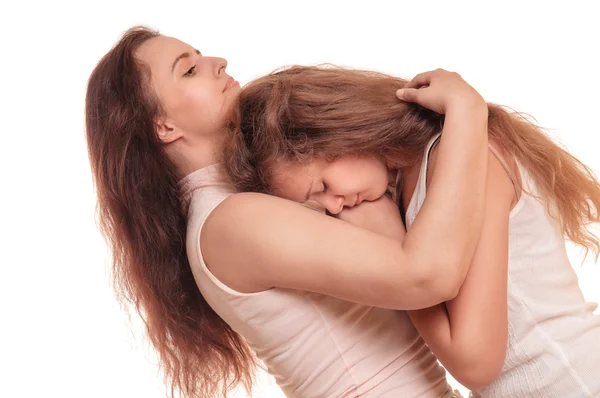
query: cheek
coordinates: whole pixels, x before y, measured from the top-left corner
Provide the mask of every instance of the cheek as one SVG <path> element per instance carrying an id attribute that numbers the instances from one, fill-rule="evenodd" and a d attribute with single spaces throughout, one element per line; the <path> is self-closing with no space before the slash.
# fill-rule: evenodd
<path id="1" fill-rule="evenodd" d="M 383 167 L 379 164 L 374 170 L 373 172 L 374 176 L 373 175 L 373 180 L 377 183 L 378 189 L 383 189 L 383 190 L 387 189 L 389 182 L 388 172 L 387 168 Z"/>
<path id="2" fill-rule="evenodd" d="M 340 169 L 333 173 L 328 173 L 328 175 L 324 176 L 324 181 L 328 186 L 328 194 L 335 196 L 340 195 L 354 195 L 367 189 L 369 185 L 368 175 L 365 175 L 364 171 L 357 170 L 350 167 Z"/>
<path id="3" fill-rule="evenodd" d="M 385 193 L 388 189 L 390 183 L 389 178 L 389 176 L 387 168 L 379 168 L 377 172 L 377 180 L 376 178 L 377 183 L 376 190 L 377 190 L 376 195 L 381 196 L 385 194 Z"/>
<path id="4" fill-rule="evenodd" d="M 368 164 L 364 164 L 358 172 L 360 176 L 361 186 L 362 190 L 369 192 L 375 196 L 383 195 L 388 185 L 388 175 L 386 167 L 378 162 L 371 162 Z"/>
<path id="5" fill-rule="evenodd" d="M 221 104 L 219 103 L 218 98 L 205 88 L 204 89 L 194 90 L 193 92 L 187 93 L 188 102 L 193 105 L 196 114 L 201 115 L 205 117 L 209 115 L 214 115 L 217 109 L 219 109 Z"/>
<path id="6" fill-rule="evenodd" d="M 187 97 L 187 101 L 182 108 L 182 118 L 191 130 L 211 130 L 221 126 L 225 113 L 223 107 L 222 99 L 206 91 L 197 91 L 199 92 L 189 93 Z"/>
<path id="7" fill-rule="evenodd" d="M 206 102 L 200 93 L 193 93 L 188 90 L 173 92 L 163 103 L 163 104 L 168 115 L 173 118 L 178 127 L 188 130 L 194 130 L 201 126 L 197 125 L 201 120 L 205 120 L 207 111 Z"/>

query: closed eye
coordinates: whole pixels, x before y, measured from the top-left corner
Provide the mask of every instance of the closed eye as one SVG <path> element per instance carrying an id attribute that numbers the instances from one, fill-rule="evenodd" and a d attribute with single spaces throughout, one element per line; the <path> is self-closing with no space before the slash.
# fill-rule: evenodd
<path id="1" fill-rule="evenodd" d="M 189 69 L 188 69 L 186 73 L 182 76 L 186 77 L 190 77 L 194 75 L 195 73 L 195 71 L 196 65 L 194 65 Z"/>

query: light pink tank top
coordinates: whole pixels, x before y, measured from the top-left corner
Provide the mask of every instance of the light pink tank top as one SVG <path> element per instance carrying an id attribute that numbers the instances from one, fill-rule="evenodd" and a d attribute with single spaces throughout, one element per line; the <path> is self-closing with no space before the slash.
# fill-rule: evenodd
<path id="1" fill-rule="evenodd" d="M 242 336 L 265 364 L 286 396 L 306 398 L 362 397 L 377 398 L 419 398 L 452 396 L 444 371 L 416 331 L 405 312 L 365 306 L 314 293 L 276 288 L 253 294 L 240 293 L 223 284 L 212 274 L 203 260 L 200 244 L 200 236 L 203 224 L 213 209 L 234 192 L 233 187 L 224 182 L 220 165 L 213 165 L 190 174 L 182 182 L 183 192 L 190 204 L 188 217 L 187 252 L 196 282 L 202 294 L 214 310 L 238 333 Z M 260 233 L 260 224 L 255 229 Z"/>

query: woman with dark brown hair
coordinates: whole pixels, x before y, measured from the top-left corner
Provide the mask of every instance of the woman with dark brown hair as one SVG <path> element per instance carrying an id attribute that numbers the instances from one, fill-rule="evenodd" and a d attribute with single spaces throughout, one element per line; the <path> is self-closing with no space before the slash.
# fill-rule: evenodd
<path id="1" fill-rule="evenodd" d="M 445 165 L 432 177 L 427 201 L 412 229 L 402 240 L 395 238 L 405 230 L 395 205 L 386 195 L 361 208 L 359 214 L 373 222 L 370 230 L 324 215 L 292 201 L 257 193 L 236 193 L 221 167 L 221 148 L 228 129 L 235 127 L 235 105 L 241 88 L 227 73 L 225 59 L 208 57 L 187 44 L 145 28 L 131 28 L 100 61 L 90 76 L 86 97 L 86 130 L 90 162 L 97 190 L 100 225 L 112 251 L 114 276 L 120 297 L 134 305 L 142 317 L 174 395 L 177 390 L 187 397 L 223 396 L 240 382 L 250 391 L 258 356 L 289 397 L 452 397 L 445 374 L 402 310 L 428 307 L 454 298 L 466 275 L 477 242 L 483 218 L 485 181 L 487 173 L 487 108 L 479 95 L 457 75 L 439 71 L 418 76 L 410 90 L 424 93 L 416 102 L 445 114 L 438 163 Z M 400 103 L 393 91 L 384 93 L 381 104 Z M 426 91 L 418 87 L 429 82 Z M 455 217 L 469 221 L 455 223 Z"/>
<path id="2" fill-rule="evenodd" d="M 484 219 L 467 278 L 454 299 L 432 308 L 409 312 L 410 318 L 426 343 L 450 373 L 479 397 L 600 397 L 600 317 L 592 313 L 597 306 L 585 301 L 566 253 L 565 237 L 598 255 L 599 239 L 587 227 L 600 221 L 600 184 L 593 172 L 527 120 L 496 105 L 488 104 L 490 149 Z M 423 103 L 446 73 L 437 72 L 417 83 L 425 86 L 416 92 L 407 81 L 378 73 L 329 67 L 292 67 L 252 81 L 241 92 L 237 128 L 232 128 L 224 149 L 226 166 L 237 189 L 270 193 L 299 202 L 313 201 L 337 217 L 367 229 L 377 228 L 377 222 L 360 214 L 385 194 L 389 176 L 397 177 L 398 203 L 404 212 L 408 233 L 400 230 L 390 236 L 402 241 L 417 229 L 424 211 L 441 204 L 432 202 L 433 189 L 454 158 L 444 158 L 443 138 L 451 118 L 447 110 Z M 416 105 L 394 100 L 392 94 L 398 90 L 398 96 L 426 105 L 433 113 Z M 470 221 L 470 215 L 454 213 L 456 228 Z M 448 86 L 454 96 L 463 95 L 460 91 Z M 438 237 L 440 246 L 451 236 Z M 435 249 L 444 254 L 444 246 Z M 463 156 L 462 148 L 455 155 Z"/>

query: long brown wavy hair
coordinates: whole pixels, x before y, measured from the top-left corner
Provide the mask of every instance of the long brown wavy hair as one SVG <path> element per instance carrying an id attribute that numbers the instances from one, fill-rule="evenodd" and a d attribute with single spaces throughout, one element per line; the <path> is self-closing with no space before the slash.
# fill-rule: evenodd
<path id="1" fill-rule="evenodd" d="M 443 123 L 442 116 L 414 104 L 407 104 L 396 99 L 395 91 L 407 84 L 406 80 L 375 72 L 346 69 L 332 66 L 309 67 L 293 66 L 257 79 L 244 88 L 239 99 L 238 114 L 232 119 L 229 136 L 225 143 L 224 163 L 237 189 L 241 191 L 271 192 L 272 175 L 270 171 L 274 162 L 281 159 L 303 162 L 315 156 L 322 156 L 328 159 L 350 154 L 378 154 L 391 169 L 413 165 L 421 159 L 425 147 L 433 135 L 440 133 Z M 488 104 L 489 114 L 488 124 L 490 139 L 506 153 L 514 155 L 531 175 L 539 191 L 539 197 L 547 201 L 549 211 L 555 203 L 557 211 L 550 213 L 559 219 L 565 235 L 572 241 L 597 254 L 600 248 L 598 238 L 587 227 L 599 221 L 600 185 L 593 171 L 551 140 L 541 129 L 519 114 L 493 104 Z"/>
<path id="2" fill-rule="evenodd" d="M 220 394 L 224 395 L 241 382 L 250 392 L 255 369 L 255 359 L 244 341 L 214 312 L 201 295 L 194 280 L 186 254 L 186 209 L 179 190 L 177 173 L 157 137 L 154 121 L 162 111 L 160 103 L 150 87 L 150 69 L 135 57 L 136 50 L 145 42 L 160 34 L 145 27 L 134 27 L 127 31 L 111 50 L 100 60 L 89 78 L 85 106 L 85 119 L 89 159 L 98 197 L 97 211 L 101 230 L 111 250 L 114 285 L 121 303 L 134 307 L 144 321 L 149 338 L 159 355 L 160 362 L 172 397 L 177 391 L 185 397 L 210 397 Z"/>

